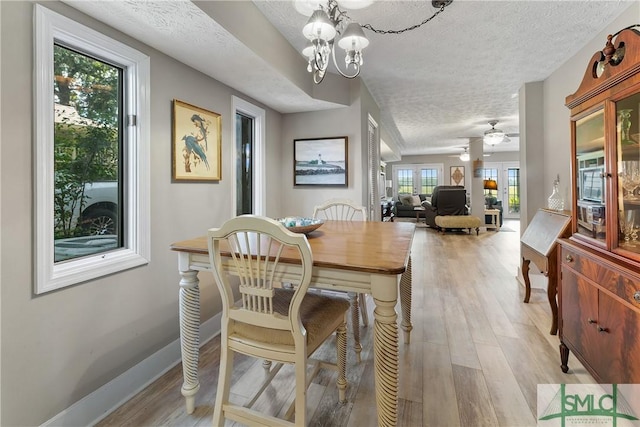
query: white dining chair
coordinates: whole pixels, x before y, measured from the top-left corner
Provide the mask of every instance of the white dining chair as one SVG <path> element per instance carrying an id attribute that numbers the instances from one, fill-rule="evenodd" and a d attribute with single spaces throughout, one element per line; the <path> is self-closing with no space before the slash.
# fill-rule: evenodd
<path id="1" fill-rule="evenodd" d="M 367 221 L 367 215 L 366 208 L 348 199 L 330 199 L 321 204 L 314 207 L 313 218 L 329 220 L 362 221 Z M 354 349 L 356 353 L 357 361 L 361 362 L 361 355 L 362 347 L 360 341 L 360 331 L 359 326 L 361 317 L 364 326 L 368 326 L 369 322 L 366 301 L 366 294 L 362 293 L 348 292 L 351 306 L 352 325 L 354 340 Z"/>
<path id="2" fill-rule="evenodd" d="M 222 297 L 220 372 L 214 408 L 213 426 L 222 426 L 226 418 L 247 425 L 280 425 L 307 426 L 306 390 L 320 367 L 330 367 L 338 372 L 337 385 L 340 402 L 344 402 L 346 394 L 346 314 L 350 304 L 342 298 L 307 292 L 312 276 L 313 257 L 306 236 L 291 232 L 278 222 L 269 218 L 245 215 L 228 220 L 220 228 L 208 230 L 208 248 L 215 281 Z M 229 398 L 235 352 L 275 362 L 262 385 L 257 386 L 255 397 L 243 406 L 232 403 Z M 284 363 L 295 365 L 295 399 L 285 416 L 285 420 L 251 409 L 252 406 Z M 310 355 L 331 336 L 336 332 L 337 363 L 333 365 L 311 359 Z M 294 289 L 285 289 L 277 287 L 285 274 Z M 292 268 L 291 259 L 301 260 L 300 268 Z M 236 303 L 233 290 L 237 286 L 241 297 Z M 307 373 L 307 363 L 315 364 L 311 375 Z M 294 422 L 289 421 L 294 414 Z"/>

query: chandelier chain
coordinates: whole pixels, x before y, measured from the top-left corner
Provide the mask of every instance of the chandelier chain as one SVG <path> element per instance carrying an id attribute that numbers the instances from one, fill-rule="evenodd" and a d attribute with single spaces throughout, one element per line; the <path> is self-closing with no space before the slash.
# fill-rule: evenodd
<path id="1" fill-rule="evenodd" d="M 422 22 L 403 29 L 397 30 L 383 30 L 374 28 L 371 24 L 366 24 L 360 26 L 363 28 L 365 28 L 373 32 L 380 34 L 399 34 L 416 29 L 424 25 L 433 19 L 442 12 L 444 11 L 446 4 L 442 3 L 439 10 L 438 10 L 430 17 L 422 21 Z"/>

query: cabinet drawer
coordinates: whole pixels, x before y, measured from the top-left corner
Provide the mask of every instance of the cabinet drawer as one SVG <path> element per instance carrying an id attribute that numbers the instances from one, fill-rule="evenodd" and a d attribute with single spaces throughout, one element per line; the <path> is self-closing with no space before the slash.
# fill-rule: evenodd
<path id="1" fill-rule="evenodd" d="M 634 276 L 625 274 L 615 269 L 610 268 L 598 261 L 575 250 L 563 246 L 561 256 L 562 266 L 570 268 L 580 274 L 584 276 L 597 284 L 603 289 L 622 299 L 630 305 L 640 310 L 640 276 Z"/>

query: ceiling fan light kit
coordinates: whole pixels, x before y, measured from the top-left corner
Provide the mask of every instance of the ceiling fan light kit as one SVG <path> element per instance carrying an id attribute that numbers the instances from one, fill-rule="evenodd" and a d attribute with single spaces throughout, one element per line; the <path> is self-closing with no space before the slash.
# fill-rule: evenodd
<path id="1" fill-rule="evenodd" d="M 484 132 L 483 142 L 491 146 L 504 142 L 506 135 L 502 130 L 494 128 L 498 121 L 493 119 L 492 121 L 488 122 L 492 127 L 488 130 Z"/>
<path id="2" fill-rule="evenodd" d="M 363 64 L 363 50 L 369 45 L 369 41 L 363 31 L 363 27 L 378 34 L 398 34 L 419 28 L 434 18 L 446 8 L 454 0 L 432 0 L 432 6 L 438 9 L 434 14 L 420 23 L 400 30 L 383 30 L 377 29 L 368 24 L 362 25 L 353 20 L 341 8 L 357 9 L 369 6 L 374 0 L 294 0 L 295 9 L 306 16 L 311 15 L 310 19 L 303 28 L 302 33 L 309 42 L 301 52 L 308 62 L 307 70 L 313 75 L 314 83 L 319 84 L 324 79 L 331 57 L 336 69 L 343 77 L 351 79 L 357 77 Z M 345 51 L 344 70 L 336 62 L 335 43 Z"/>
<path id="3" fill-rule="evenodd" d="M 464 162 L 468 162 L 470 160 L 470 156 L 468 152 L 466 147 L 465 147 L 463 152 L 460 154 L 459 159 Z"/>

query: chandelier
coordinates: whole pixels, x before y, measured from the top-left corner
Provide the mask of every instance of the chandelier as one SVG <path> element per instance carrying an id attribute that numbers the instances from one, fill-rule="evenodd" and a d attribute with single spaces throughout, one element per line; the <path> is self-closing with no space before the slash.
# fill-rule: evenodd
<path id="1" fill-rule="evenodd" d="M 400 30 L 379 30 L 368 24 L 362 25 L 351 19 L 341 7 L 357 9 L 369 6 L 374 0 L 327 0 L 325 4 L 324 0 L 294 0 L 294 5 L 299 12 L 310 17 L 302 32 L 308 42 L 302 53 L 308 60 L 307 70 L 313 75 L 314 83 L 319 84 L 325 76 L 331 57 L 335 67 L 342 76 L 351 79 L 357 77 L 363 64 L 363 50 L 369 45 L 369 41 L 363 31 L 363 27 L 378 34 L 398 34 L 419 28 L 434 18 L 446 8 L 453 0 L 432 0 L 432 6 L 438 9 L 434 14 L 420 23 Z M 344 71 L 338 64 L 336 59 L 335 46 L 337 42 L 338 47 L 344 50 Z"/>

